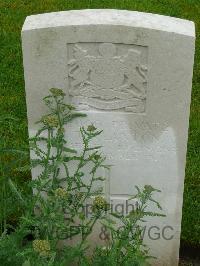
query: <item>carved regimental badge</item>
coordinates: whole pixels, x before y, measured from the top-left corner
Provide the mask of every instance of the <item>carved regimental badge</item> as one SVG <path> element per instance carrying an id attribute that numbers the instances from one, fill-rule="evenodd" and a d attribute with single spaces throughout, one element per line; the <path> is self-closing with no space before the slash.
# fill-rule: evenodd
<path id="1" fill-rule="evenodd" d="M 68 64 L 69 94 L 72 98 L 72 103 L 76 105 L 79 109 L 93 110 L 122 111 L 137 113 L 141 113 L 145 112 L 146 96 L 147 76 L 146 55 L 144 55 L 146 47 L 142 47 L 134 45 L 126 45 L 107 43 L 82 43 L 78 44 L 68 44 L 68 55 L 69 59 Z"/>

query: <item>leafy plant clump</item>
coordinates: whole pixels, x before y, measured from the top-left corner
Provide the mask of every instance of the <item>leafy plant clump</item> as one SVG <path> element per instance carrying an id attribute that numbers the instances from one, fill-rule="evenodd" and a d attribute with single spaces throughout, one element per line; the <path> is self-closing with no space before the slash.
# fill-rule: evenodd
<path id="1" fill-rule="evenodd" d="M 130 199 L 137 199 L 137 208 L 126 215 L 111 211 L 110 205 L 103 195 L 103 189 L 95 184 L 104 183 L 104 178 L 99 175 L 99 168 L 110 168 L 105 163 L 106 159 L 100 151 L 102 146 L 93 146 L 91 142 L 102 133 L 93 125 L 80 128 L 80 135 L 82 139 L 82 151 L 80 152 L 70 146 L 65 137 L 66 124 L 77 118 L 86 116 L 75 111 L 73 106 L 69 105 L 64 102 L 65 93 L 58 88 L 52 88 L 49 95 L 43 99 L 49 110 L 49 114 L 45 115 L 38 122 L 41 126 L 36 135 L 29 140 L 32 155 L 31 164 L 20 168 L 21 172 L 36 167 L 40 175 L 34 180 L 30 181 L 29 185 L 33 192 L 25 196 L 18 190 L 14 190 L 23 211 L 19 224 L 10 235 L 6 229 L 0 239 L 0 265 L 16 265 L 31 266 L 40 265 L 57 265 L 61 266 L 74 265 L 148 265 L 149 258 L 148 249 L 143 243 L 142 234 L 143 229 L 142 223 L 145 216 L 163 215 L 147 211 L 148 205 L 151 200 L 161 210 L 160 204 L 152 198 L 153 193 L 160 191 L 147 184 L 143 189 L 136 187 L 138 193 Z M 102 223 L 102 231 L 107 237 L 106 246 L 93 249 L 92 254 L 87 251 L 92 249 L 88 238 L 93 232 L 97 223 Z M 89 216 L 85 211 L 87 206 L 91 207 Z"/>

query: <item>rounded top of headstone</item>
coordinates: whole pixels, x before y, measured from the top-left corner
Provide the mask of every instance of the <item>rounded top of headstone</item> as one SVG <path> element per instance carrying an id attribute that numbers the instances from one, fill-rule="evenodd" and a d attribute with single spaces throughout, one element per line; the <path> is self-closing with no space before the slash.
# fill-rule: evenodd
<path id="1" fill-rule="evenodd" d="M 180 34 L 195 37 L 195 30 L 194 23 L 191 21 L 172 17 L 149 13 L 140 12 L 134 11 L 121 10 L 107 9 L 88 9 L 84 10 L 76 10 L 66 11 L 47 13 L 35 15 L 28 16 L 25 21 L 22 31 L 34 30 L 37 29 L 68 26 L 89 25 L 120 25 L 136 27 L 144 28 L 149 29 L 158 30 Z"/>

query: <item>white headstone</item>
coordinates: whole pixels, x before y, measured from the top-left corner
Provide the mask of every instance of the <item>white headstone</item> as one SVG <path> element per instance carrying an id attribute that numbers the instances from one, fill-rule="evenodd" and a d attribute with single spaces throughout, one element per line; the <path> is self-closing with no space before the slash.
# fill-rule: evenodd
<path id="1" fill-rule="evenodd" d="M 112 10 L 81 10 L 35 15 L 27 17 L 22 30 L 23 53 L 29 130 L 29 134 L 33 135 L 37 128 L 35 123 L 46 111 L 41 99 L 48 94 L 50 87 L 62 88 L 68 94 L 68 101 L 72 102 L 79 110 L 84 110 L 88 117 L 70 125 L 69 136 L 74 144 L 78 146 L 78 125 L 93 123 L 99 128 L 104 130 L 101 138 L 98 143 L 104 145 L 104 153 L 108 158 L 107 162 L 113 164 L 109 175 L 109 179 L 105 184 L 105 190 L 113 203 L 124 201 L 134 193 L 134 186 L 149 184 L 163 191 L 157 197 L 167 216 L 163 218 L 156 217 L 149 220 L 145 234 L 145 240 L 151 249 L 151 254 L 159 258 L 153 265 L 177 265 L 179 253 L 179 242 L 180 238 L 185 165 L 192 80 L 195 35 L 193 22 L 175 18 L 139 12 Z"/>

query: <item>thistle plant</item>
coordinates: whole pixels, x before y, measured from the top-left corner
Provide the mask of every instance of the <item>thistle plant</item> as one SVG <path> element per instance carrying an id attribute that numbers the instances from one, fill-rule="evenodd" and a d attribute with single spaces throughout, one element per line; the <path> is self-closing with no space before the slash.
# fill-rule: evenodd
<path id="1" fill-rule="evenodd" d="M 73 119 L 80 117 L 84 117 L 86 115 L 74 111 L 74 107 L 63 102 L 65 94 L 60 89 L 52 88 L 50 91 L 50 95 L 44 98 L 44 102 L 48 106 L 50 113 L 42 117 L 38 122 L 41 126 L 36 135 L 30 139 L 30 146 L 34 159 L 31 160 L 31 167 L 40 167 L 41 171 L 37 179 L 30 182 L 34 192 L 27 201 L 25 214 L 21 218 L 21 227 L 29 229 L 34 239 L 34 244 L 19 254 L 32 263 L 39 263 L 38 259 L 34 255 L 30 261 L 30 254 L 35 253 L 44 255 L 48 253 L 48 256 L 39 256 L 44 264 L 53 260 L 58 256 L 59 258 L 66 248 L 64 247 L 57 249 L 61 240 L 71 239 L 76 236 L 80 236 L 80 241 L 77 245 L 80 252 L 85 249 L 85 244 L 88 236 L 91 232 L 97 221 L 105 215 L 105 208 L 101 208 L 102 201 L 99 202 L 102 188 L 94 189 L 94 183 L 104 179 L 98 176 L 98 168 L 109 168 L 104 163 L 105 159 L 100 152 L 100 146 L 90 146 L 91 141 L 103 132 L 97 130 L 94 125 L 90 125 L 80 128 L 80 134 L 82 138 L 83 148 L 79 155 L 76 150 L 69 146 L 65 138 L 65 125 Z M 88 200 L 93 198 L 94 202 L 92 208 L 93 211 L 91 217 L 85 217 L 84 209 Z M 70 163 L 76 164 L 76 169 L 72 172 L 69 168 Z M 85 168 L 89 169 L 90 179 L 88 183 L 88 177 L 83 171 Z M 49 249 L 42 248 L 44 243 Z M 82 259 L 75 258 L 80 264 Z"/>
<path id="2" fill-rule="evenodd" d="M 149 203 L 152 202 L 157 206 L 159 210 L 163 210 L 160 205 L 153 197 L 153 192 L 161 192 L 160 190 L 156 189 L 149 185 L 145 185 L 142 191 L 137 185 L 136 187 L 137 193 L 128 200 L 137 200 L 137 208 L 129 212 L 129 214 L 125 215 L 118 213 L 111 213 L 110 215 L 113 219 L 104 219 L 102 222 L 106 229 L 110 231 L 110 241 L 108 247 L 103 249 L 97 248 L 94 257 L 93 265 L 113 265 L 111 266 L 120 265 L 132 265 L 136 266 L 149 265 L 149 259 L 155 259 L 155 257 L 150 256 L 148 248 L 143 242 L 144 232 L 143 233 L 144 228 L 143 224 L 145 221 L 145 217 L 152 216 L 166 216 L 161 213 L 152 212 L 148 211 L 149 207 Z M 116 227 L 117 221 L 120 221 L 121 227 Z"/>
<path id="3" fill-rule="evenodd" d="M 68 123 L 77 118 L 86 116 L 76 111 L 73 106 L 65 103 L 64 99 L 65 95 L 63 91 L 56 88 L 52 88 L 49 95 L 43 99 L 50 112 L 44 116 L 37 122 L 40 127 L 35 136 L 29 139 L 32 157 L 30 165 L 21 166 L 21 171 L 36 167 L 39 174 L 35 180 L 30 181 L 29 185 L 33 192 L 28 196 L 24 197 L 20 192 L 16 190 L 23 212 L 19 225 L 11 235 L 3 234 L 0 240 L 0 262 L 4 260 L 4 265 L 21 265 L 25 266 L 44 265 L 121 265 L 143 265 L 141 263 L 147 263 L 149 256 L 141 238 L 142 230 L 140 223 L 145 216 L 163 215 L 146 211 L 149 201 L 154 202 L 160 210 L 160 205 L 152 198 L 152 194 L 159 191 L 147 185 L 142 191 L 137 187 L 138 193 L 134 196 L 138 201 L 138 208 L 125 216 L 111 212 L 109 204 L 103 196 L 102 187 L 96 187 L 97 182 L 104 183 L 104 178 L 99 175 L 99 169 L 104 168 L 108 170 L 109 166 L 105 163 L 106 158 L 101 154 L 101 146 L 92 145 L 93 141 L 103 132 L 92 125 L 94 124 L 80 127 L 80 135 L 82 139 L 82 150 L 78 151 L 69 145 L 65 137 L 65 132 Z M 95 249 L 92 256 L 86 256 L 89 245 L 87 240 L 98 221 L 109 231 L 109 240 L 108 247 Z M 84 211 L 86 206 L 91 202 L 91 215 L 87 216 Z M 75 244 L 70 246 L 69 241 L 75 239 Z M 119 231 L 119 223 L 123 224 L 122 230 Z M 10 244 L 13 248 L 8 255 Z"/>

